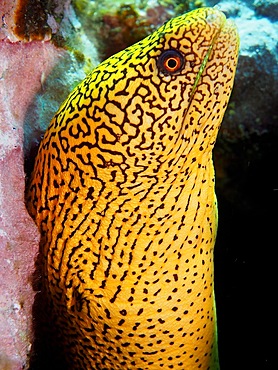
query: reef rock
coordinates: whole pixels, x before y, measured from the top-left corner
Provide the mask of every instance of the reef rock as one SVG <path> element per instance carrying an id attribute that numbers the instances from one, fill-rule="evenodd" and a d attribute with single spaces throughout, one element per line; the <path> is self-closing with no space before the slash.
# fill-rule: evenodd
<path id="1" fill-rule="evenodd" d="M 34 262 L 38 252 L 39 236 L 34 223 L 26 211 L 24 200 L 25 181 L 24 160 L 24 152 L 28 153 L 30 161 L 33 154 L 31 148 L 37 145 L 42 133 L 61 102 L 58 97 L 64 99 L 76 82 L 83 78 L 85 74 L 74 56 L 50 42 L 46 41 L 47 37 L 35 37 L 34 32 L 29 43 L 25 38 L 20 41 L 15 31 L 15 8 L 17 1 L 0 3 L 0 13 L 2 20 L 2 26 L 0 30 L 0 181 L 0 341 L 0 370 L 18 370 L 28 368 L 30 350 L 33 339 L 32 319 L 32 309 L 35 293 L 32 286 L 32 276 L 34 269 Z M 60 79 L 61 70 L 66 71 Z M 45 42 L 33 41 L 37 38 Z"/>
<path id="2" fill-rule="evenodd" d="M 43 81 L 58 59 L 60 54 L 52 44 L 35 42 L 31 43 L 11 43 L 1 40 L 0 45 L 1 62 L 0 67 L 0 201 L 0 293 L 0 369 L 23 369 L 28 361 L 27 356 L 30 350 L 32 339 L 32 307 L 34 296 L 34 292 L 32 288 L 32 274 L 34 267 L 34 262 L 38 249 L 39 236 L 34 224 L 25 209 L 24 196 L 25 181 L 23 148 L 24 124 L 27 111 L 35 96 L 42 91 Z"/>
<path id="3" fill-rule="evenodd" d="M 219 134 L 214 152 L 216 172 L 216 188 L 219 212 L 219 224 L 215 255 L 216 296 L 219 334 L 219 344 L 221 368 L 225 370 L 242 369 L 274 369 L 276 365 L 275 355 L 276 351 L 272 337 L 273 317 L 275 317 L 275 299 L 273 293 L 276 289 L 275 277 L 276 265 L 275 260 L 271 256 L 274 252 L 273 247 L 277 245 L 278 173 L 278 119 L 277 110 L 278 92 L 277 85 L 278 79 L 277 26 L 278 0 L 264 1 L 245 1 L 206 1 L 211 5 L 216 5 L 226 13 L 229 18 L 233 18 L 238 27 L 241 40 L 239 60 L 233 92 Z"/>

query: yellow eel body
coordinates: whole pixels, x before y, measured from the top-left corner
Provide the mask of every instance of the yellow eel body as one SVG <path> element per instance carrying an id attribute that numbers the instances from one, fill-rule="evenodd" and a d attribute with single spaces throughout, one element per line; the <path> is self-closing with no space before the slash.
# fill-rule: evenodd
<path id="1" fill-rule="evenodd" d="M 104 61 L 75 88 L 53 119 L 41 143 L 28 190 L 27 200 L 28 208 L 41 233 L 40 253 L 41 257 L 42 291 L 47 298 L 49 311 L 61 337 L 70 369 L 151 369 L 218 369 L 216 318 L 213 284 L 213 254 L 217 225 L 217 208 L 214 190 L 214 172 L 212 160 L 212 151 L 231 91 L 236 67 L 239 41 L 235 26 L 219 11 L 213 8 L 201 8 L 171 20 L 145 39 Z"/>

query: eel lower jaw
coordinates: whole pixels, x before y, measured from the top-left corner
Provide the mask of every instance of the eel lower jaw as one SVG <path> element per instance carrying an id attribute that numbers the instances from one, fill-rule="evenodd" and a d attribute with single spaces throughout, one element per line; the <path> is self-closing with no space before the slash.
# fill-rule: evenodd
<path id="1" fill-rule="evenodd" d="M 214 45 L 215 45 L 216 41 L 222 30 L 224 28 L 227 21 L 226 17 L 225 17 L 224 13 L 218 11 L 215 13 L 209 14 L 206 19 L 207 23 L 213 25 L 211 26 L 219 28 L 218 29 L 218 30 L 213 38 L 211 43 L 205 55 L 197 75 L 189 98 L 189 107 L 190 105 L 196 90 L 197 86 L 202 75 L 204 71 L 211 54 Z"/>

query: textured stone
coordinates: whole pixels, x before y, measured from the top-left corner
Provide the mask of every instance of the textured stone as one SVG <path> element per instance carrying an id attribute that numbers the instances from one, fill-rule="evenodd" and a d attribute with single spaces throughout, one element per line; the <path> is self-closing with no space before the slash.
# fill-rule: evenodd
<path id="1" fill-rule="evenodd" d="M 1 0 L 0 5 L 0 13 L 2 24 L 0 28 L 0 40 L 5 39 L 14 42 L 21 40 L 26 41 L 32 41 L 37 40 L 46 41 L 51 39 L 52 35 L 56 33 L 60 26 L 59 18 L 60 20 L 63 16 L 65 8 L 69 6 L 71 0 L 47 0 L 49 1 L 41 0 Z"/>
<path id="2" fill-rule="evenodd" d="M 22 44 L 18 43 L 13 44 L 3 41 L 0 44 L 1 61 L 0 66 L 0 200 L 0 302 L 0 367 L 5 369 L 18 370 L 23 368 L 27 363 L 32 340 L 32 307 L 34 296 L 34 292 L 32 288 L 32 275 L 35 257 L 38 251 L 39 236 L 34 224 L 26 211 L 24 200 L 25 176 L 24 170 L 23 139 L 24 125 L 26 113 L 36 94 L 42 90 L 43 80 L 60 56 L 60 52 L 50 43 L 43 44 L 38 42 Z"/>
<path id="3" fill-rule="evenodd" d="M 65 7 L 56 8 L 58 14 L 63 15 L 59 27 L 55 30 L 55 19 L 48 18 L 51 24 L 52 35 L 57 32 L 57 39 L 69 38 L 71 45 L 72 53 L 47 41 L 45 36 L 43 41 L 18 42 L 18 36 L 14 33 L 15 9 L 20 1 L 0 2 L 0 12 L 2 19 L 2 26 L 0 30 L 0 187 L 0 256 L 1 260 L 0 269 L 0 369 L 18 370 L 28 367 L 30 347 L 33 340 L 33 325 L 32 309 L 35 293 L 32 286 L 32 276 L 34 269 L 34 262 L 38 252 L 39 236 L 34 224 L 26 211 L 24 200 L 25 181 L 24 160 L 25 156 L 25 169 L 28 173 L 31 167 L 38 144 L 42 135 L 58 107 L 71 90 L 85 75 L 83 67 L 95 62 L 95 49 L 80 29 L 80 25 L 67 1 L 62 3 Z M 86 56 L 82 53 L 82 48 L 88 48 Z M 33 35 L 30 39 L 37 38 Z"/>

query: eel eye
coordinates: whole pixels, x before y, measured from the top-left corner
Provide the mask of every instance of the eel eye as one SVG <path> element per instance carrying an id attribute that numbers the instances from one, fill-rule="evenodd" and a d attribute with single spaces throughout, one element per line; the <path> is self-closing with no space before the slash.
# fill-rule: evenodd
<path id="1" fill-rule="evenodd" d="M 182 54 L 176 50 L 172 49 L 170 49 L 165 51 L 159 56 L 158 61 L 158 67 L 161 72 L 168 75 L 174 74 L 178 72 L 183 68 L 184 64 L 184 58 Z"/>

